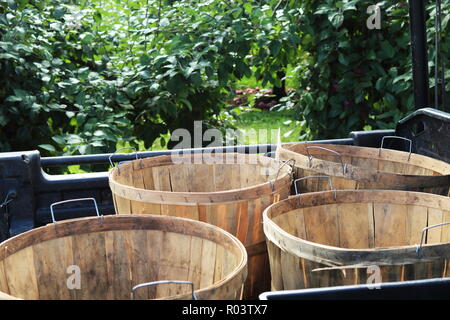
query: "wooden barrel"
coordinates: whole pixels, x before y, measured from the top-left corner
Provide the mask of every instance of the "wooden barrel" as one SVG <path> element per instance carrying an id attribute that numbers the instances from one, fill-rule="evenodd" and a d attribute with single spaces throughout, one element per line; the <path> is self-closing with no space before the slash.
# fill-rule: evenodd
<path id="1" fill-rule="evenodd" d="M 444 223 L 450 221 L 450 198 L 427 193 L 392 190 L 336 190 L 302 194 L 279 202 L 267 208 L 263 213 L 264 231 L 267 238 L 272 280 L 272 290 L 283 290 L 398 281 L 446 277 L 450 277 L 450 226 Z"/>
<path id="2" fill-rule="evenodd" d="M 271 204 L 289 196 L 291 183 L 291 168 L 268 157 L 233 153 L 234 154 L 208 154 L 165 156 L 141 159 L 119 165 L 110 171 L 109 180 L 117 214 L 132 214 L 139 213 L 178 216 L 206 222 L 220 227 L 234 235 L 245 245 L 248 255 L 248 275 L 244 290 L 244 299 L 256 298 L 260 293 L 270 289 L 270 272 L 266 245 L 262 225 L 262 211 Z"/>
<path id="3" fill-rule="evenodd" d="M 17 298 L 53 300 L 60 299 L 162 299 L 166 298 L 181 299 L 191 299 L 193 285 L 197 299 L 240 299 L 247 271 L 247 256 L 244 246 L 232 235 L 217 227 L 197 221 L 182 218 L 145 215 L 121 216 L 113 215 L 101 217 L 91 217 L 61 221 L 31 230 L 11 238 L 0 244 L 0 298 L 4 294 Z M 171 280 L 182 281 L 189 284 L 170 284 L 144 287 L 132 292 L 133 286 L 160 280 Z"/>
<path id="4" fill-rule="evenodd" d="M 425 192 L 448 196 L 450 188 L 450 164 L 422 155 L 382 148 L 373 148 L 342 145 L 314 144 L 285 144 L 277 146 L 276 157 L 281 160 L 295 159 L 294 175 L 296 179 L 307 176 L 324 175 L 332 177 L 332 183 L 336 189 L 390 189 Z M 296 184 L 300 193 L 328 190 L 327 181 L 322 179 L 300 181 Z"/>

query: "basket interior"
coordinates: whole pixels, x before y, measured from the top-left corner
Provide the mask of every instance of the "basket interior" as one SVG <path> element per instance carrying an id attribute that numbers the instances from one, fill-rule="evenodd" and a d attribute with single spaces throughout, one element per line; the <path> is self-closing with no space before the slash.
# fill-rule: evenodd
<path id="1" fill-rule="evenodd" d="M 334 154 L 329 151 L 318 149 L 306 149 L 307 145 L 294 144 L 290 145 L 284 146 L 285 149 L 307 156 L 308 152 L 313 158 L 339 163 L 347 164 L 359 167 L 364 169 L 375 170 L 382 172 L 392 173 L 406 175 L 421 175 L 425 176 L 442 175 L 450 174 L 450 164 L 431 158 L 414 154 L 409 157 L 409 152 L 403 152 L 386 149 L 366 148 L 351 146 L 323 145 L 319 146 L 338 152 L 340 156 Z M 308 145 L 313 148 L 314 145 Z"/>
<path id="2" fill-rule="evenodd" d="M 132 287 L 141 283 L 162 280 L 188 280 L 193 282 L 196 290 L 216 284 L 235 271 L 242 259 L 242 252 L 229 246 L 191 235 L 155 230 L 116 230 L 81 234 L 48 240 L 22 249 L 0 261 L 0 290 L 15 297 L 27 299 L 149 299 L 169 297 L 182 294 L 190 297 L 192 287 L 188 284 L 166 284 L 137 289 L 132 297 Z M 79 289 L 75 277 L 77 271 L 69 266 L 78 266 L 80 276 Z"/>
<path id="3" fill-rule="evenodd" d="M 275 214 L 273 210 L 269 216 L 275 223 L 285 231 L 296 237 L 320 244 L 351 249 L 358 249 L 381 248 L 420 244 L 423 228 L 432 225 L 450 221 L 450 211 L 414 205 L 389 203 L 385 202 L 339 203 L 306 207 Z M 424 244 L 450 242 L 450 225 L 431 229 L 424 233 Z"/>
<path id="4" fill-rule="evenodd" d="M 219 163 L 174 163 L 167 161 L 162 164 L 154 162 L 151 158 L 142 160 L 142 166 L 138 161 L 134 163 L 128 163 L 121 165 L 120 170 L 114 170 L 112 178 L 119 183 L 129 186 L 150 190 L 176 192 L 213 192 L 240 189 L 254 186 L 265 183 L 274 179 L 277 177 L 278 167 L 273 159 L 265 157 L 254 158 L 254 163 L 249 163 L 249 159 L 242 158 L 245 162 L 234 161 Z M 288 165 L 280 170 L 278 177 L 280 178 L 288 173 Z"/>

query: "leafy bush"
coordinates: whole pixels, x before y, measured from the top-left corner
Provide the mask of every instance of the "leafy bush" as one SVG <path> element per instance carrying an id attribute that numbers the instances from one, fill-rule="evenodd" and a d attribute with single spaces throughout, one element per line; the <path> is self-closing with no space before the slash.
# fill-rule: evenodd
<path id="1" fill-rule="evenodd" d="M 119 136 L 127 136 L 130 123 L 126 117 L 129 105 L 124 104 L 122 93 L 117 91 L 117 79 L 109 72 L 102 42 L 107 40 L 99 34 L 92 32 L 91 27 L 95 20 L 95 13 L 91 10 L 77 10 L 73 7 L 61 4 L 53 4 L 36 1 L 0 1 L 0 72 L 4 75 L 0 81 L 0 136 L 4 138 L 0 143 L 1 151 L 32 149 L 38 145 L 53 155 L 58 149 L 70 153 L 90 153 L 102 150 L 114 150 Z"/>
<path id="2" fill-rule="evenodd" d="M 412 82 L 407 1 L 386 1 L 379 3 L 382 9 L 382 30 L 368 30 L 366 26 L 367 8 L 373 2 L 365 0 L 328 0 L 320 2 L 309 0 L 186 0 L 82 0 L 0 0 L 0 71 L 4 76 L 0 81 L 0 151 L 41 148 L 46 154 L 75 154 L 111 152 L 124 145 L 151 147 L 154 141 L 178 128 L 193 130 L 194 120 L 203 120 L 206 127 L 225 128 L 230 122 L 219 114 L 234 91 L 236 81 L 254 77 L 264 85 L 271 86 L 283 97 L 278 109 L 295 108 L 300 122 L 306 124 L 301 139 L 330 138 L 346 136 L 350 130 L 393 127 L 397 120 L 413 109 Z M 284 89 L 287 68 L 297 75 L 298 87 L 286 93 Z M 429 43 L 433 41 L 433 5 L 428 5 Z M 449 0 L 444 0 L 443 31 L 447 35 Z M 443 56 L 448 55 L 450 48 L 448 38 L 442 45 Z M 162 141 L 172 147 L 171 142 Z"/>
<path id="3" fill-rule="evenodd" d="M 151 9 L 147 12 L 147 29 L 142 30 L 149 44 L 142 49 L 142 44 L 134 45 L 134 51 L 141 59 L 135 65 L 137 73 L 127 87 L 137 118 L 135 122 L 135 134 L 148 144 L 164 130 L 172 131 L 178 128 L 185 128 L 192 131 L 195 120 L 206 120 L 205 126 L 223 127 L 221 123 L 214 120 L 221 118 L 215 117 L 225 105 L 226 97 L 232 93 L 235 82 L 244 77 L 254 76 L 262 79 L 262 83 L 280 87 L 282 79 L 276 73 L 289 63 L 289 57 L 295 58 L 294 52 L 300 41 L 295 35 L 296 25 L 292 22 L 293 14 L 284 10 L 273 11 L 278 1 L 232 1 L 212 0 L 207 2 L 201 1 L 178 1 L 169 6 L 161 6 L 161 2 L 153 1 L 148 2 Z M 148 130 L 149 123 L 153 123 L 153 130 Z M 154 121 L 158 116 L 162 121 Z"/>
<path id="4" fill-rule="evenodd" d="M 370 15 L 366 10 L 374 2 L 363 0 L 345 0 L 341 1 L 329 0 L 322 2 L 307 0 L 301 2 L 303 13 L 301 18 L 302 36 L 301 48 L 305 52 L 306 60 L 297 65 L 300 86 L 288 101 L 297 103 L 298 118 L 306 120 L 309 128 L 301 138 L 332 138 L 343 137 L 353 130 L 394 128 L 397 121 L 414 110 L 412 83 L 412 70 L 410 49 L 409 10 L 407 1 L 385 1 L 378 3 L 381 9 L 381 29 L 367 29 L 366 22 Z M 429 46 L 433 49 L 434 33 L 434 4 L 427 7 L 428 17 L 427 25 Z M 450 1 L 443 1 L 444 18 L 442 27 L 445 32 L 449 19 Z M 443 57 L 450 53 L 450 40 L 447 36 L 441 47 Z M 433 66 L 434 53 L 430 53 L 430 66 Z M 434 87 L 434 81 L 430 81 L 430 87 Z"/>
<path id="5" fill-rule="evenodd" d="M 295 52 L 299 42 L 296 19 L 298 11 L 274 0 L 234 1 L 211 0 L 206 2 L 198 0 L 192 1 L 131 0 L 125 1 L 83 1 L 74 6 L 72 1 L 20 1 L 0 0 L 0 71 L 8 76 L 2 79 L 0 97 L 0 133 L 4 138 L 0 145 L 2 151 L 34 148 L 38 145 L 51 154 L 93 153 L 114 151 L 118 143 L 137 146 L 140 140 L 144 141 L 146 148 L 150 148 L 156 138 L 177 128 L 193 129 L 194 120 L 205 120 L 205 126 L 222 127 L 221 117 L 217 116 L 227 97 L 232 94 L 235 80 L 255 76 L 265 83 L 280 87 L 282 82 L 279 72 L 296 58 Z"/>

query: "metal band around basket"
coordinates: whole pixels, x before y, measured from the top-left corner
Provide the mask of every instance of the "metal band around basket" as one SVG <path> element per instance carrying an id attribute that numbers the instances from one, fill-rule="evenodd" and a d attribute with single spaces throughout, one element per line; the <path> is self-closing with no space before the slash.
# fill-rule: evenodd
<path id="1" fill-rule="evenodd" d="M 341 163 L 343 174 L 344 175 L 346 174 L 347 168 L 347 164 L 344 164 L 342 157 L 342 155 L 338 152 L 324 147 L 318 146 L 306 146 L 306 151 L 308 155 L 309 162 L 309 166 L 311 166 L 311 164 L 313 156 L 309 153 L 309 149 L 318 149 L 330 152 L 338 156 L 339 156 L 340 161 Z"/>
<path id="2" fill-rule="evenodd" d="M 294 181 L 294 187 L 296 195 L 300 195 L 299 194 L 297 186 L 297 182 L 303 180 L 311 178 L 327 178 L 329 183 L 330 189 L 330 191 L 334 191 L 334 195 L 333 197 L 335 201 L 337 198 L 337 192 L 335 188 L 333 188 L 332 181 L 330 176 L 304 176 L 306 177 L 299 178 L 295 180 Z"/>
<path id="3" fill-rule="evenodd" d="M 163 284 L 189 284 L 191 285 L 192 295 L 192 299 L 194 300 L 198 300 L 194 290 L 194 286 L 193 282 L 189 281 L 169 280 L 162 280 L 160 281 L 155 281 L 151 282 L 143 283 L 137 285 L 132 288 L 132 292 L 134 293 L 134 291 L 140 288 L 156 285 Z"/>
<path id="4" fill-rule="evenodd" d="M 93 201 L 97 216 L 100 217 L 100 216 L 96 200 L 93 198 L 81 198 L 77 199 L 73 199 L 56 202 L 50 205 L 50 209 L 51 213 L 52 221 L 54 224 L 56 221 L 54 216 L 54 212 L 53 208 L 54 206 L 62 204 L 71 202 L 86 201 Z"/>
<path id="5" fill-rule="evenodd" d="M 421 259 L 421 252 L 423 244 L 425 232 L 430 229 L 437 227 L 445 226 L 446 225 L 450 225 L 450 222 L 443 222 L 445 223 L 441 223 L 429 226 L 422 229 L 421 237 L 421 241 L 419 246 L 417 246 L 416 251 L 419 259 L 420 257 Z"/>
<path id="6" fill-rule="evenodd" d="M 409 161 L 411 156 L 412 150 L 412 140 L 409 139 L 404 137 L 396 136 L 383 136 L 382 138 L 381 145 L 379 151 L 379 156 L 381 152 L 381 149 L 383 149 L 384 142 L 385 138 L 397 139 L 401 139 L 409 142 L 409 150 L 408 161 Z"/>

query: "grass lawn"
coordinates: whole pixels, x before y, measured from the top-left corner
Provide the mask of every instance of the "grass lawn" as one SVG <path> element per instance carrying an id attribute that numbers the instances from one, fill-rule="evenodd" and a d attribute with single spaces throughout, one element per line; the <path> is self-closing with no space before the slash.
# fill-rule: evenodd
<path id="1" fill-rule="evenodd" d="M 276 144 L 278 137 L 278 129 L 280 129 L 282 142 L 292 142 L 299 141 L 303 124 L 295 119 L 294 110 L 273 111 L 263 110 L 243 106 L 237 108 L 236 116 L 232 124 L 244 132 L 254 130 L 261 133 L 261 135 L 250 134 L 244 144 L 263 144 L 265 143 Z M 256 80 L 254 77 L 248 78 L 244 78 L 237 82 L 238 89 L 255 88 L 264 88 L 261 81 Z M 292 73 L 292 67 L 288 66 L 286 73 L 286 88 L 294 88 L 298 86 Z M 269 85 L 264 89 L 270 89 Z M 267 133 L 265 137 L 265 130 Z"/>
<path id="2" fill-rule="evenodd" d="M 274 111 L 262 110 L 251 108 L 242 108 L 242 110 L 235 119 L 233 124 L 239 129 L 246 133 L 246 139 L 244 144 L 263 144 L 267 143 L 276 145 L 278 137 L 278 129 L 280 129 L 282 142 L 299 141 L 300 132 L 302 127 L 299 121 L 296 121 L 292 110 Z"/>

